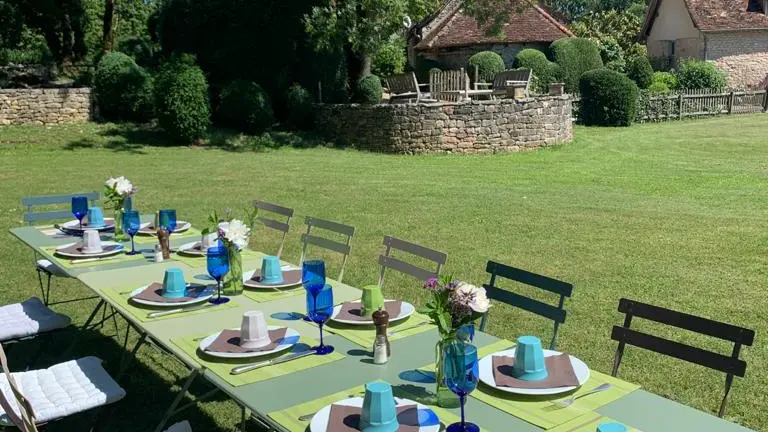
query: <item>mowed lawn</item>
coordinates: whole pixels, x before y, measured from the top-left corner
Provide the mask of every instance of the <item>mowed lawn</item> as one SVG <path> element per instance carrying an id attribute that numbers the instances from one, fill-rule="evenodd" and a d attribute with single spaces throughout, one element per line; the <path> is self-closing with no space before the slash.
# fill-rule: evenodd
<path id="1" fill-rule="evenodd" d="M 574 297 L 567 302 L 568 318 L 559 335 L 559 348 L 582 358 L 594 369 L 610 373 L 616 344 L 610 340 L 611 327 L 623 321 L 616 309 L 620 298 L 627 297 L 756 329 L 756 344 L 743 350 L 742 358 L 748 362 L 746 379 L 735 379 L 726 418 L 761 431 L 768 425 L 768 295 L 768 115 L 754 115 L 608 129 L 576 127 L 574 143 L 534 152 L 480 156 L 395 156 L 321 147 L 254 150 L 242 147 L 168 147 L 152 132 L 94 124 L 59 127 L 0 127 L 0 302 L 16 302 L 39 293 L 31 252 L 6 231 L 22 223 L 21 196 L 101 189 L 104 179 L 123 174 L 140 187 L 135 206 L 149 213 L 161 207 L 177 208 L 180 217 L 201 225 L 211 210 L 230 207 L 237 211 L 257 198 L 297 209 L 284 257 L 297 262 L 304 216 L 310 215 L 350 224 L 357 228 L 344 281 L 357 286 L 376 282 L 382 235 L 390 234 L 449 253 L 446 273 L 475 284 L 486 283 L 485 262 L 490 259 L 574 283 Z M 619 375 L 653 392 L 714 414 L 724 388 L 725 374 L 628 347 Z M 180 366 L 150 348 L 142 349 L 137 366 L 125 384 L 129 396 L 109 418 L 110 430 L 150 430 L 185 376 Z M 552 326 L 541 318 L 493 305 L 490 332 L 502 338 L 534 333 L 548 341 Z M 198 431 L 231 428 L 240 417 L 235 405 L 221 397 L 187 413 Z M 672 331 L 635 320 L 639 327 L 692 344 L 714 348 L 730 356 L 731 346 L 682 331 Z M 113 369 L 121 350 L 111 339 L 95 339 L 78 348 L 78 355 L 93 354 L 105 358 Z M 419 282 L 393 277 L 386 288 L 387 296 L 423 301 Z M 82 324 L 93 302 L 60 305 L 59 309 Z M 55 296 L 89 293 L 75 281 L 55 281 Z M 251 246 L 274 253 L 275 238 L 257 229 Z M 68 430 L 77 420 L 52 425 L 49 430 Z M 66 341 L 57 341 L 47 349 L 57 351 Z M 269 143 L 292 138 L 279 135 Z M 15 358 L 16 367 L 22 367 L 24 359 Z"/>

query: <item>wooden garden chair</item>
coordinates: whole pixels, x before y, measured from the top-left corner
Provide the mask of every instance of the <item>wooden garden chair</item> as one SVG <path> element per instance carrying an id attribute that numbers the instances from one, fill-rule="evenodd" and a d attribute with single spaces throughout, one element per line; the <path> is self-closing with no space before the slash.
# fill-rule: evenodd
<path id="1" fill-rule="evenodd" d="M 386 248 L 384 254 L 379 256 L 378 261 L 381 267 L 378 285 L 383 288 L 385 279 L 385 274 L 387 269 L 391 269 L 398 272 L 412 276 L 422 282 L 438 277 L 442 267 L 445 263 L 447 259 L 447 254 L 413 243 L 402 240 L 389 236 L 384 236 L 383 244 Z M 434 270 L 423 268 L 407 262 L 399 258 L 392 257 L 392 254 L 395 250 L 413 255 L 430 261 L 435 264 Z"/>
<path id="2" fill-rule="evenodd" d="M 495 97 L 505 97 L 507 94 L 507 89 L 511 86 L 517 85 L 524 86 L 524 93 L 526 97 L 528 97 L 532 72 L 530 69 L 518 69 L 514 70 L 506 70 L 495 74 L 494 77 L 492 87 L 492 95 Z"/>
<path id="3" fill-rule="evenodd" d="M 294 213 L 293 209 L 274 204 L 269 203 L 262 201 L 256 200 L 252 202 L 254 206 L 260 213 L 263 211 L 270 212 L 285 218 L 285 222 L 262 216 L 258 216 L 257 220 L 266 227 L 282 233 L 282 237 L 280 243 L 276 256 L 280 257 L 282 253 L 286 237 L 290 227 L 290 221 Z"/>
<path id="4" fill-rule="evenodd" d="M 624 326 L 614 326 L 611 336 L 612 339 L 619 342 L 615 355 L 612 376 L 616 377 L 627 344 L 632 345 L 726 373 L 725 393 L 720 405 L 718 416 L 722 418 L 726 410 L 727 398 L 735 376 L 744 377 L 747 363 L 739 358 L 742 345 L 751 346 L 754 341 L 755 331 L 749 329 L 627 299 L 622 297 L 619 302 L 618 311 L 625 314 Z M 667 325 L 732 342 L 734 346 L 730 356 L 655 336 L 629 328 L 634 317 L 643 318 L 658 323 Z"/>
<path id="5" fill-rule="evenodd" d="M 489 298 L 525 310 L 554 321 L 553 335 L 548 349 L 554 350 L 556 346 L 556 340 L 560 324 L 564 323 L 566 318 L 566 311 L 564 307 L 565 297 L 571 297 L 573 290 L 572 284 L 488 260 L 486 270 L 490 275 L 490 280 L 488 284 L 483 285 Z M 499 288 L 496 284 L 499 277 L 525 284 L 559 296 L 558 306 L 554 306 L 528 297 Z M 487 324 L 488 312 L 482 318 L 479 330 L 483 331 Z"/>
<path id="6" fill-rule="evenodd" d="M 350 243 L 355 231 L 355 227 L 308 216 L 304 219 L 307 226 L 307 232 L 301 235 L 301 240 L 303 245 L 301 254 L 300 263 L 303 263 L 308 247 L 310 244 L 342 254 L 343 258 L 339 275 L 337 281 L 342 282 L 346 263 L 351 250 Z M 345 237 L 344 243 L 317 235 L 317 229 L 323 229 Z"/>
<path id="7" fill-rule="evenodd" d="M 404 99 L 409 102 L 415 99 L 417 102 L 423 98 L 415 74 L 411 72 L 409 73 L 405 73 L 392 75 L 386 78 L 387 86 L 391 94 L 390 103 Z"/>

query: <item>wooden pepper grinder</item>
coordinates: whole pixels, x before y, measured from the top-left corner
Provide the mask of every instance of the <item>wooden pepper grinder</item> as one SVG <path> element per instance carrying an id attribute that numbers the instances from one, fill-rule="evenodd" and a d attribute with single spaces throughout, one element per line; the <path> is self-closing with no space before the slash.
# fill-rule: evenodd
<path id="1" fill-rule="evenodd" d="M 157 232 L 157 236 L 162 252 L 163 259 L 166 260 L 170 258 L 170 246 L 169 242 L 170 238 L 168 231 L 158 227 Z"/>
<path id="2" fill-rule="evenodd" d="M 376 362 L 376 349 L 380 347 L 385 347 L 386 351 L 386 358 L 388 359 L 391 355 L 391 350 L 390 343 L 387 336 L 387 330 L 390 318 L 388 313 L 384 308 L 380 308 L 372 314 L 373 321 L 376 328 L 376 336 L 374 344 L 374 362 Z"/>

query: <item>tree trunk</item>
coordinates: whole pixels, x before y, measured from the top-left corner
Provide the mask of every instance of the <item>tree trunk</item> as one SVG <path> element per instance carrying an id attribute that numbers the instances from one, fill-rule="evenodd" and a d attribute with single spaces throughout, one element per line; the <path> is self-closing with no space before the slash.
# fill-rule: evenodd
<path id="1" fill-rule="evenodd" d="M 363 55 L 361 59 L 360 69 L 360 73 L 358 79 L 359 80 L 366 77 L 366 76 L 371 75 L 372 60 L 372 56 L 368 55 Z"/>
<path id="2" fill-rule="evenodd" d="M 105 4 L 103 22 L 103 40 L 102 38 L 103 49 L 105 52 L 113 49 L 114 39 L 114 31 L 113 26 L 114 18 L 115 0 L 105 0 Z"/>

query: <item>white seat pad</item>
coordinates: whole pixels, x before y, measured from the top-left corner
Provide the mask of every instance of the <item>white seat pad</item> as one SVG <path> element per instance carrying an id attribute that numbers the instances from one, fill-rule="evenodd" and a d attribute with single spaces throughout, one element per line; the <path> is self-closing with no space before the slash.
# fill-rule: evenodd
<path id="1" fill-rule="evenodd" d="M 68 277 L 67 273 L 62 269 L 58 266 L 52 262 L 46 259 L 40 259 L 35 262 L 37 267 L 59 277 Z"/>
<path id="2" fill-rule="evenodd" d="M 127 394 L 102 367 L 102 361 L 96 357 L 91 356 L 58 364 L 47 369 L 12 373 L 21 393 L 29 400 L 37 423 L 46 422 L 115 402 L 123 398 Z M 16 411 L 18 410 L 17 403 L 4 374 L 0 374 L 0 389 Z M 0 407 L 0 421 L 10 421 L 4 411 Z"/>
<path id="3" fill-rule="evenodd" d="M 60 328 L 66 327 L 70 322 L 70 318 L 64 315 L 55 312 L 43 304 L 41 300 L 35 297 L 33 297 L 21 303 L 12 304 L 0 307 L 0 341 L 4 341 L 17 338 L 25 337 Z"/>
<path id="4" fill-rule="evenodd" d="M 180 422 L 173 425 L 164 432 L 192 432 L 192 430 L 191 426 L 189 422 L 185 420 L 185 421 Z"/>

